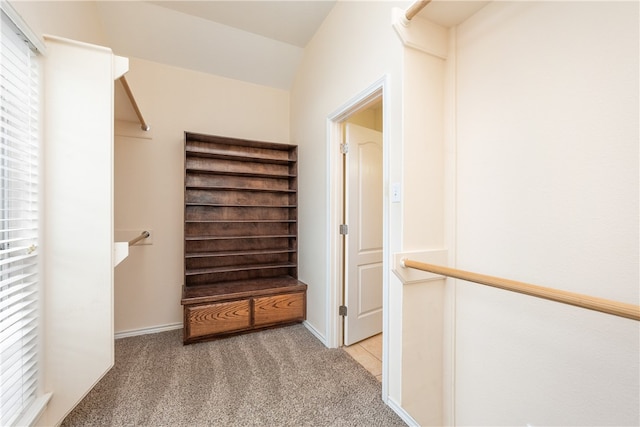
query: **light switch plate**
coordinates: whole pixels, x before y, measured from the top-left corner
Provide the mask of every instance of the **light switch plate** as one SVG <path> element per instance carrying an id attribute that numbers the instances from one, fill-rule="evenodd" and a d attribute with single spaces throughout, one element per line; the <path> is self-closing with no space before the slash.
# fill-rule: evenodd
<path id="1" fill-rule="evenodd" d="M 401 200 L 401 188 L 400 183 L 392 183 L 391 188 L 391 202 L 394 203 L 399 203 Z"/>

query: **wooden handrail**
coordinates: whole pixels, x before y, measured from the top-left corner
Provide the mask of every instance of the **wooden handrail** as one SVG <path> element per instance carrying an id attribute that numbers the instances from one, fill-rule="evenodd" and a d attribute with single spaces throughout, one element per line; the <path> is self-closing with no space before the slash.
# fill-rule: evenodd
<path id="1" fill-rule="evenodd" d="M 127 95 L 136 114 L 141 125 L 141 129 L 145 131 L 149 131 L 150 127 L 145 121 L 135 99 L 132 92 L 130 87 L 124 75 L 119 78 Z"/>
<path id="2" fill-rule="evenodd" d="M 473 282 L 493 287 L 567 304 L 635 320 L 640 322 L 640 306 L 590 296 L 516 281 L 497 277 L 480 274 L 406 259 L 401 260 L 402 267 L 408 267 L 441 275 Z"/>
<path id="3" fill-rule="evenodd" d="M 415 2 L 406 10 L 405 14 L 405 18 L 409 21 L 414 17 L 426 6 L 432 1 L 430 0 L 419 0 Z"/>

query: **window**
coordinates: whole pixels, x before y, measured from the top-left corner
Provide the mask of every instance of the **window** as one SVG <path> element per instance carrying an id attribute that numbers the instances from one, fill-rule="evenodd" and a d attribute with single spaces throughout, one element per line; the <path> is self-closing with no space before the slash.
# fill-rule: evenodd
<path id="1" fill-rule="evenodd" d="M 2 2 L 0 57 L 0 425 L 4 426 L 16 424 L 40 400 L 38 394 L 38 318 L 39 314 L 38 295 L 38 258 L 36 249 L 38 234 L 38 162 L 39 140 L 38 120 L 39 116 L 39 68 L 34 47 L 10 17 L 17 16 L 6 3 Z"/>

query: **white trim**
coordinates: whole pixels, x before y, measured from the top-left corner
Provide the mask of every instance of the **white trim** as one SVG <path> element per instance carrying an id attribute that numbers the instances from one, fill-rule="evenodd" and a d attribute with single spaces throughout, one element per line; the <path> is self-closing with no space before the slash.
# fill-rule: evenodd
<path id="1" fill-rule="evenodd" d="M 114 54 L 111 48 L 75 40 L 57 36 L 45 34 L 44 37 L 45 42 L 53 42 L 61 44 L 73 46 L 79 48 L 98 51 L 110 54 Z"/>
<path id="2" fill-rule="evenodd" d="M 449 30 L 449 52 L 445 70 L 445 107 L 444 111 L 445 127 L 445 222 L 445 245 L 448 249 L 447 265 L 456 268 L 457 264 L 456 250 L 457 246 L 457 132 L 456 124 L 457 120 L 456 97 L 457 91 L 457 31 L 455 26 Z M 446 282 L 444 299 L 443 362 L 443 424 L 449 426 L 456 425 L 455 415 L 456 395 L 455 387 L 456 375 L 456 302 L 457 280 L 449 277 Z"/>
<path id="3" fill-rule="evenodd" d="M 342 340 L 342 320 L 337 309 L 342 303 L 341 287 L 342 279 L 341 273 L 342 267 L 342 248 L 339 234 L 335 232 L 341 223 L 342 199 L 336 195 L 342 195 L 341 183 L 342 179 L 342 168 L 337 166 L 341 161 L 340 145 L 342 137 L 340 125 L 330 117 L 327 121 L 327 153 L 328 163 L 326 205 L 329 210 L 327 228 L 327 269 L 329 276 L 329 282 L 327 287 L 326 304 L 327 309 L 326 318 L 326 346 L 330 348 L 338 348 Z"/>
<path id="4" fill-rule="evenodd" d="M 115 333 L 114 338 L 118 339 L 136 336 L 151 334 L 163 332 L 180 329 L 183 327 L 183 323 L 181 322 L 179 323 L 174 323 L 144 328 L 122 331 Z"/>
<path id="5" fill-rule="evenodd" d="M 443 59 L 447 59 L 448 47 L 448 29 L 418 16 L 414 17 L 411 21 L 407 22 L 405 14 L 405 10 L 398 8 L 393 8 L 392 13 L 392 25 L 403 44 L 406 46 L 434 56 Z"/>
<path id="6" fill-rule="evenodd" d="M 45 409 L 50 399 L 51 399 L 52 393 L 47 393 L 38 397 L 27 409 L 22 415 L 12 426 L 35 426 Z"/>
<path id="7" fill-rule="evenodd" d="M 421 425 L 417 421 L 410 416 L 396 401 L 389 397 L 386 403 L 408 426 L 413 427 L 418 427 Z"/>
<path id="8" fill-rule="evenodd" d="M 415 261 L 439 265 L 448 266 L 448 249 L 428 249 L 428 250 L 404 252 L 393 253 L 393 259 L 392 272 L 397 276 L 404 285 L 422 283 L 430 281 L 441 280 L 445 279 L 445 276 L 410 268 L 404 267 L 403 260 L 408 259 Z"/>
<path id="9" fill-rule="evenodd" d="M 20 31 L 26 36 L 31 47 L 31 48 L 37 50 L 41 54 L 46 55 L 46 48 L 42 39 L 36 35 L 36 34 L 28 25 L 21 16 L 7 0 L 0 0 L 0 8 Z"/>
<path id="10" fill-rule="evenodd" d="M 310 332 L 321 342 L 327 347 L 328 347 L 326 337 L 319 332 L 312 324 L 305 320 L 302 325 Z"/>
<path id="11" fill-rule="evenodd" d="M 382 400 L 387 403 L 388 395 L 388 365 L 389 343 L 388 336 L 389 326 L 390 240 L 389 230 L 390 212 L 388 191 L 390 176 L 389 98 L 389 75 L 384 75 L 329 115 L 327 121 L 328 192 L 327 201 L 329 222 L 328 227 L 328 267 L 330 283 L 327 289 L 327 347 L 338 347 L 342 341 L 342 327 L 337 308 L 342 302 L 341 253 L 340 236 L 337 231 L 341 221 L 342 191 L 340 186 L 342 177 L 342 156 L 340 152 L 341 134 L 340 130 L 343 122 L 354 113 L 381 99 L 383 111 L 383 183 L 385 190 L 383 194 L 383 347 L 382 380 Z"/>

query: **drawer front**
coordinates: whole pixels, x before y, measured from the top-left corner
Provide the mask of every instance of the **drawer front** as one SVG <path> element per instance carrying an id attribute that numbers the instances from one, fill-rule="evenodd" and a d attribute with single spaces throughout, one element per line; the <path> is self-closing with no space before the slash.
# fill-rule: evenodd
<path id="1" fill-rule="evenodd" d="M 280 323 L 280 322 L 301 321 L 305 319 L 305 297 L 304 293 L 293 293 L 289 294 L 257 298 L 254 299 L 254 322 L 255 326 Z"/>
<path id="2" fill-rule="evenodd" d="M 186 307 L 185 319 L 188 325 L 188 330 L 187 334 L 189 339 L 197 337 L 249 328 L 251 326 L 250 319 L 250 304 L 248 300 L 243 300 L 239 301 L 227 302 L 191 307 Z"/>

